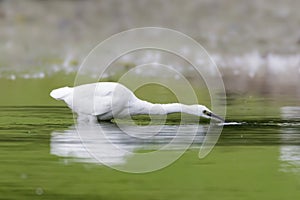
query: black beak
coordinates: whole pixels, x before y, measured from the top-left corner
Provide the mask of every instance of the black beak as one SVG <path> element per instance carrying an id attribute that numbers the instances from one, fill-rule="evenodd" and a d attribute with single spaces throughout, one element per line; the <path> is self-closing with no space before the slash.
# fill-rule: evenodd
<path id="1" fill-rule="evenodd" d="M 207 112 L 206 115 L 208 115 L 210 118 L 220 120 L 218 121 L 224 122 L 226 122 L 224 121 L 226 120 L 221 117 L 210 112 Z"/>

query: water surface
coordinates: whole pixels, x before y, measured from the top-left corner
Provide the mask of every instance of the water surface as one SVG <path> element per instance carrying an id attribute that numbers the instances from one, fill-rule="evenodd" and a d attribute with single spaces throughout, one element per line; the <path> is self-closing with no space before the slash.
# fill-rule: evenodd
<path id="1" fill-rule="evenodd" d="M 0 134 L 0 149 L 1 169 L 0 192 L 3 199 L 15 198 L 42 198 L 50 199 L 59 197 L 66 199 L 88 198 L 121 199 L 151 199 L 155 198 L 190 199 L 204 198 L 209 199 L 251 199 L 256 198 L 263 199 L 290 199 L 300 197 L 300 160 L 299 137 L 300 123 L 294 112 L 294 108 L 283 108 L 282 119 L 278 118 L 239 120 L 245 122 L 239 125 L 228 125 L 224 127 L 221 137 L 217 145 L 205 159 L 198 159 L 198 152 L 208 124 L 200 124 L 201 128 L 197 133 L 196 139 L 190 149 L 186 151 L 182 157 L 173 164 L 156 172 L 141 174 L 122 173 L 95 162 L 94 158 L 84 151 L 77 136 L 72 114 L 66 107 L 1 107 Z M 111 153 L 103 157 L 107 163 L 120 165 L 131 161 L 130 153 L 140 150 L 154 150 L 167 143 L 174 135 L 174 131 L 179 124 L 178 115 L 173 115 L 160 134 L 149 140 L 142 140 L 123 135 L 113 123 L 105 123 L 101 125 L 109 131 L 111 140 L 128 150 L 128 155 L 117 155 L 105 148 L 105 142 L 98 151 L 103 152 L 107 151 Z M 241 116 L 228 116 L 232 119 L 239 119 Z M 146 120 L 142 118 L 137 120 Z"/>

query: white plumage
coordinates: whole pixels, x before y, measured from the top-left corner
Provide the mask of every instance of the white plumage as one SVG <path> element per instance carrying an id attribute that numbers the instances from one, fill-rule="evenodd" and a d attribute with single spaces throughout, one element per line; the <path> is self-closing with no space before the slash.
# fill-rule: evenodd
<path id="1" fill-rule="evenodd" d="M 137 98 L 132 91 L 131 91 L 122 84 L 113 82 L 99 82 L 97 83 L 87 84 L 74 87 L 64 87 L 53 90 L 50 94 L 53 99 L 62 100 L 81 118 L 92 120 L 98 119 L 99 120 L 109 120 L 115 118 L 121 118 L 133 115 L 145 114 L 158 115 L 163 115 L 171 113 L 181 112 L 203 117 L 208 118 L 213 118 L 221 121 L 225 121 L 222 118 L 214 114 L 206 107 L 202 105 L 187 105 L 178 103 L 162 104 L 154 104 Z"/>

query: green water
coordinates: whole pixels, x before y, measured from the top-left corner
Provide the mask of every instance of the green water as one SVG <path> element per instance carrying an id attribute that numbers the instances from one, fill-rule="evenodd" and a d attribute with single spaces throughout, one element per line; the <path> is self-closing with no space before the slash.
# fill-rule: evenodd
<path id="1" fill-rule="evenodd" d="M 53 152 L 53 144 L 54 134 L 63 135 L 73 130 L 74 121 L 72 112 L 61 103 L 55 101 L 48 97 L 48 93 L 56 82 L 52 80 L 40 80 L 36 85 L 34 80 L 12 83 L 10 85 L 20 91 L 29 85 L 33 86 L 28 93 L 36 91 L 34 95 L 26 95 L 22 106 L 22 98 L 17 91 L 11 104 L 8 97 L 3 97 L 0 112 L 0 171 L 1 175 L 0 184 L 0 199 L 147 199 L 296 199 L 300 197 L 300 135 L 300 125 L 299 118 L 293 119 L 283 119 L 280 107 L 288 105 L 299 106 L 294 98 L 277 100 L 271 97 L 245 96 L 228 96 L 227 119 L 232 121 L 244 122 L 239 125 L 225 126 L 217 144 L 211 153 L 204 159 L 197 158 L 201 143 L 194 144 L 192 148 L 185 152 L 183 156 L 171 165 L 158 171 L 142 174 L 133 174 L 120 172 L 105 166 L 93 163 L 81 162 L 69 156 L 59 156 Z M 179 115 L 171 115 L 166 123 L 171 127 L 179 123 Z M 135 118 L 137 122 L 143 124 L 146 119 L 142 118 Z M 146 98 L 151 99 L 151 95 L 147 92 Z M 161 96 L 166 95 L 168 100 L 168 94 L 162 92 Z M 45 106 L 31 106 L 36 104 Z M 143 91 L 139 95 L 143 96 Z"/>

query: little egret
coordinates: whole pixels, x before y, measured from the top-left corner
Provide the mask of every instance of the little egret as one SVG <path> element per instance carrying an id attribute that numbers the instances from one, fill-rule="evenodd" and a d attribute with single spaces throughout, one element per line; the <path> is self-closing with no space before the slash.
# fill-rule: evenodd
<path id="1" fill-rule="evenodd" d="M 96 83 L 87 84 L 74 87 L 64 87 L 53 90 L 50 94 L 50 96 L 57 100 L 63 100 L 73 112 L 78 114 L 79 119 L 97 120 L 110 120 L 114 118 L 122 118 L 127 116 L 144 114 L 155 115 L 162 115 L 180 112 L 198 116 L 200 117 L 216 119 L 216 120 L 224 122 L 224 119 L 214 114 L 206 107 L 202 105 L 187 105 L 179 103 L 160 104 L 156 104 L 141 100 L 135 96 L 133 92 L 123 85 L 119 83 L 111 82 L 100 82 Z"/>

